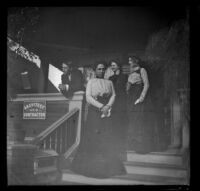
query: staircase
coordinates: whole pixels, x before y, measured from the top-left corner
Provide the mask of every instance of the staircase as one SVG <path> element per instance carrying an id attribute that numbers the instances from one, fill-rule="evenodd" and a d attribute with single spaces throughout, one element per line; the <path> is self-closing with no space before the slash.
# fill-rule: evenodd
<path id="1" fill-rule="evenodd" d="M 138 154 L 133 151 L 127 151 L 127 160 L 123 162 L 127 171 L 127 175 L 117 176 L 105 179 L 101 179 L 91 178 L 80 175 L 74 173 L 69 170 L 62 170 L 61 183 L 63 185 L 184 185 L 188 184 L 187 171 L 183 164 L 182 156 L 180 153 L 167 151 L 165 152 L 157 152 L 146 154 Z"/>

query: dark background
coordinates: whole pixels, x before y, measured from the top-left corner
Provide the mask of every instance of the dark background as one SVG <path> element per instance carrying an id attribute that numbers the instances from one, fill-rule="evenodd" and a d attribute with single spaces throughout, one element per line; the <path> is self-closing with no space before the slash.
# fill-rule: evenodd
<path id="1" fill-rule="evenodd" d="M 168 26 L 175 20 L 186 18 L 186 5 L 175 6 L 170 4 L 167 6 L 143 6 L 121 7 L 117 6 L 111 7 L 44 7 L 40 8 L 41 16 L 35 34 L 27 37 L 31 43 L 39 42 L 63 45 L 65 46 L 82 48 L 92 50 L 121 50 L 144 49 L 148 41 L 149 36 L 153 33 L 164 27 Z"/>

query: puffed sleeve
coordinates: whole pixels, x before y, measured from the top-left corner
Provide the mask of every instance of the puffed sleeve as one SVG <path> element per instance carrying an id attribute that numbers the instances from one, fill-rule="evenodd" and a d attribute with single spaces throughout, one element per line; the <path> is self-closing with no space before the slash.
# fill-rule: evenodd
<path id="1" fill-rule="evenodd" d="M 141 70 L 141 75 L 144 85 L 143 90 L 141 94 L 141 97 L 144 98 L 145 98 L 146 95 L 149 88 L 149 84 L 148 75 L 145 69 L 143 67 Z"/>
<path id="2" fill-rule="evenodd" d="M 89 80 L 86 87 L 86 99 L 88 103 L 98 108 L 100 108 L 104 105 L 103 104 L 94 99 L 91 94 L 91 86 L 92 80 Z"/>
<path id="3" fill-rule="evenodd" d="M 112 81 L 110 81 L 111 91 L 111 96 L 107 105 L 112 106 L 114 103 L 116 94 L 115 91 Z"/>

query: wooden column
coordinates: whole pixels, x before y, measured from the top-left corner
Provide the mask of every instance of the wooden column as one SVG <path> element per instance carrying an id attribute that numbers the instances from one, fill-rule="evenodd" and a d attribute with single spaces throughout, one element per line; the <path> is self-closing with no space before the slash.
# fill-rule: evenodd
<path id="1" fill-rule="evenodd" d="M 189 97 L 189 90 L 187 89 L 179 89 L 178 92 L 179 92 L 181 107 L 181 118 L 182 134 L 182 149 L 188 149 L 189 147 L 189 140 L 190 142 L 189 138 L 190 136 L 189 127 L 190 118 Z"/>
<path id="2" fill-rule="evenodd" d="M 176 96 L 172 99 L 171 106 L 171 119 L 172 123 L 171 128 L 171 144 L 169 147 L 169 148 L 180 149 L 182 150 L 190 148 L 189 147 L 189 120 L 190 118 L 189 105 L 188 90 L 179 89 L 177 92 Z"/>
<path id="3" fill-rule="evenodd" d="M 180 148 L 182 144 L 181 128 L 181 108 L 180 101 L 178 95 L 179 94 L 175 94 L 171 99 L 171 143 L 169 147 L 169 149 L 178 149 Z"/>

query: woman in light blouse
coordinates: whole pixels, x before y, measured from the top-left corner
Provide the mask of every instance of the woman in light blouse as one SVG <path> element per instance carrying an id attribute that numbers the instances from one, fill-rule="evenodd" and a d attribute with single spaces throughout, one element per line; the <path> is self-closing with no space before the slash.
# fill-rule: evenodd
<path id="1" fill-rule="evenodd" d="M 105 67 L 106 66 L 104 62 L 97 62 L 95 69 L 95 78 L 90 79 L 87 84 L 86 91 L 86 100 L 89 105 L 87 119 L 85 125 L 82 130 L 81 140 L 79 148 L 75 157 L 72 163 L 72 171 L 90 177 L 103 178 L 110 177 L 116 175 L 125 174 L 126 172 L 125 168 L 119 158 L 114 148 L 114 143 L 112 123 L 112 106 L 115 100 L 115 92 L 112 81 L 104 79 Z"/>
<path id="2" fill-rule="evenodd" d="M 140 66 L 140 59 L 136 57 L 129 57 L 130 71 L 130 75 L 129 75 L 126 89 L 128 96 L 127 103 L 127 107 L 129 119 L 128 136 L 128 149 L 133 150 L 140 153 L 147 153 L 153 151 L 155 148 L 155 139 L 156 135 L 155 130 L 155 115 L 153 111 L 153 107 L 150 96 L 148 93 L 149 89 L 149 83 L 147 71 L 144 68 Z"/>

